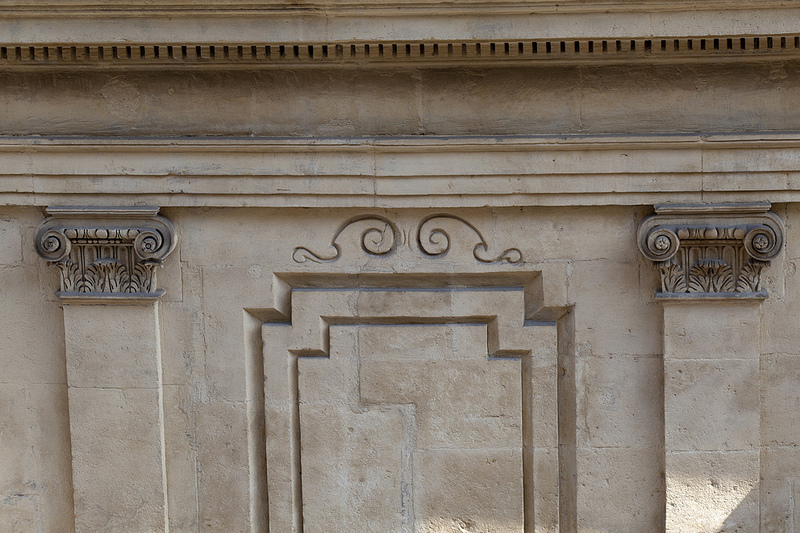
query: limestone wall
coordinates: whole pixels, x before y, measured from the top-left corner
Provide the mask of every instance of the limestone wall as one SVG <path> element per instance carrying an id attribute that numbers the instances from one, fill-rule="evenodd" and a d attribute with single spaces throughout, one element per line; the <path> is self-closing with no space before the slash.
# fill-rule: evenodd
<path id="1" fill-rule="evenodd" d="M 4 532 L 495 533 L 794 532 L 800 525 L 799 300 L 800 198 L 799 38 L 794 3 L 664 2 L 407 4 L 195 5 L 18 4 L 0 1 L 0 317 L 0 531 Z"/>
<path id="2" fill-rule="evenodd" d="M 300 357 L 300 409 L 302 440 L 303 514 L 307 531 L 403 531 L 452 531 L 461 523 L 478 531 L 519 531 L 523 522 L 523 487 L 534 494 L 536 515 L 555 532 L 560 504 L 563 529 L 574 519 L 578 531 L 656 531 L 665 521 L 663 336 L 686 334 L 664 330 L 664 305 L 653 300 L 658 273 L 636 248 L 635 233 L 643 208 L 463 209 L 454 213 L 481 230 L 493 253 L 517 247 L 522 263 L 481 265 L 470 252 L 476 236 L 468 227 L 453 228 L 453 249 L 441 258 L 426 257 L 409 238 L 390 257 L 370 256 L 358 247 L 359 231 L 343 231 L 341 258 L 326 264 L 294 262 L 293 251 L 298 246 L 327 253 L 334 229 L 363 210 L 168 209 L 163 211 L 175 224 L 181 243 L 158 276 L 166 293 L 158 306 L 161 377 L 156 386 L 163 398 L 164 452 L 169 523 L 171 531 L 245 531 L 261 523 L 268 507 L 279 532 L 290 511 L 279 506 L 290 490 L 276 479 L 287 466 L 276 463 L 288 450 L 268 447 L 265 480 L 263 447 L 285 415 L 278 392 L 271 398 L 270 379 L 279 380 L 287 326 L 275 309 L 283 283 L 298 285 L 290 315 L 295 324 L 306 300 L 324 314 L 337 304 L 368 318 L 330 327 L 329 357 Z M 42 216 L 38 209 L 3 209 L 4 367 L 3 397 L 8 409 L 3 432 L 3 520 L 10 531 L 63 531 L 71 528 L 75 470 L 100 468 L 128 427 L 97 429 L 104 436 L 78 462 L 69 445 L 96 426 L 75 423 L 82 410 L 71 395 L 68 410 L 64 334 L 67 327 L 67 352 L 93 350 L 117 366 L 129 360 L 140 335 L 154 327 L 129 322 L 128 307 L 101 307 L 75 324 L 53 295 L 58 273 L 34 254 L 32 236 Z M 751 400 L 734 403 L 734 418 L 752 412 L 756 418 L 760 481 L 753 487 L 764 530 L 790 530 L 794 521 L 797 425 L 792 423 L 796 379 L 793 289 L 796 208 L 777 208 L 790 229 L 786 250 L 765 275 L 771 298 L 758 306 L 744 342 L 758 346 L 759 381 L 737 382 Z M 520 357 L 488 359 L 486 326 L 430 317 L 493 315 L 507 311 L 516 331 L 531 330 L 520 347 L 534 350 L 532 393 L 543 410 L 532 422 L 560 463 L 561 484 L 553 485 L 557 467 L 543 464 L 540 484 L 532 483 L 521 466 L 523 435 Z M 562 315 L 524 325 L 525 313 L 513 276 L 544 268 L 543 281 L 562 291 Z M 737 335 L 740 302 L 709 304 L 701 336 Z M 372 211 L 407 229 L 430 211 Z M 731 388 L 711 376 L 681 385 L 713 397 Z M 106 476 L 125 475 L 129 484 L 144 483 L 144 466 L 114 464 Z M 104 531 L 105 526 L 76 498 L 75 513 L 86 531 Z M 370 297 L 369 285 L 410 288 Z M 369 305 L 398 319 L 369 320 Z M 88 346 L 94 336 L 106 340 L 116 326 L 112 345 Z M 121 412 L 137 408 L 122 388 Z M 104 489 L 124 501 L 123 488 L 112 484 Z M 429 449 L 448 449 L 452 459 L 430 455 Z M 266 415 L 261 388 L 262 375 L 267 381 Z M 484 289 L 469 289 L 477 272 Z M 154 513 L 152 529 L 161 528 L 162 514 Z M 492 291 L 492 276 L 499 276 L 500 292 Z M 84 372 L 73 380 L 99 380 Z M 267 319 L 262 343 L 259 324 Z"/>

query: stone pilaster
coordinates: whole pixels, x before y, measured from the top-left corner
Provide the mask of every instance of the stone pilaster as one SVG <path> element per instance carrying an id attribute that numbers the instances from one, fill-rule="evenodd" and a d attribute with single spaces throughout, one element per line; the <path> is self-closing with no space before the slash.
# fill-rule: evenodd
<path id="1" fill-rule="evenodd" d="M 644 255 L 655 262 L 660 272 L 661 286 L 655 296 L 664 303 L 664 390 L 666 502 L 666 532 L 758 531 L 759 527 L 760 425 L 760 383 L 759 374 L 760 302 L 769 295 L 762 286 L 761 272 L 782 249 L 784 231 L 782 221 L 769 210 L 770 204 L 737 204 L 731 205 L 657 206 L 655 215 L 644 220 L 639 230 L 638 241 Z"/>
<path id="2" fill-rule="evenodd" d="M 42 222 L 37 233 L 37 251 L 60 270 L 60 286 L 57 292 L 63 304 L 73 476 L 75 525 L 77 532 L 96 532 L 165 531 L 167 510 L 164 458 L 163 400 L 158 301 L 163 292 L 156 287 L 156 269 L 175 246 L 174 230 L 168 220 L 157 216 L 158 208 L 137 207 L 133 208 L 47 208 L 49 217 Z"/>

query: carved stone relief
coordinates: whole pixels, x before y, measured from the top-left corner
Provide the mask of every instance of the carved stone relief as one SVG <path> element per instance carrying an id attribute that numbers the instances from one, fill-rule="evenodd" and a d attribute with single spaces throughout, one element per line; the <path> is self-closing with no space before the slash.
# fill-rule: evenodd
<path id="1" fill-rule="evenodd" d="M 483 531 L 555 531 L 559 528 L 557 345 L 555 323 L 527 321 L 531 293 L 522 286 L 510 289 L 504 276 L 489 275 L 494 287 L 410 290 L 377 288 L 292 290 L 291 321 L 263 324 L 265 417 L 265 440 L 270 531 L 374 530 L 379 531 L 450 531 L 462 520 Z M 481 394 L 473 394 L 469 382 L 480 380 Z"/>
<path id="2" fill-rule="evenodd" d="M 292 257 L 295 262 L 302 263 L 309 261 L 319 263 L 326 263 L 338 260 L 342 254 L 341 246 L 337 241 L 344 231 L 351 227 L 356 227 L 361 231 L 360 246 L 364 253 L 374 256 L 385 256 L 394 253 L 401 242 L 410 234 L 415 236 L 411 241 L 417 244 L 419 252 L 425 256 L 436 258 L 444 257 L 451 250 L 452 234 L 456 231 L 465 230 L 475 244 L 472 249 L 472 256 L 479 262 L 489 264 L 508 263 L 513 265 L 522 261 L 522 254 L 518 248 L 509 248 L 496 255 L 489 253 L 489 243 L 475 225 L 457 216 L 449 214 L 434 214 L 424 217 L 413 232 L 401 230 L 391 221 L 382 215 L 362 215 L 345 222 L 334 234 L 328 251 L 316 253 L 303 246 L 294 249 Z"/>
<path id="3" fill-rule="evenodd" d="M 660 295 L 665 297 L 692 294 L 697 296 L 766 297 L 766 292 L 762 286 L 762 271 L 783 248 L 784 230 L 782 221 L 770 209 L 770 203 L 717 205 L 656 205 L 656 214 L 643 220 L 638 232 L 638 242 L 641 252 L 658 266 L 661 279 Z"/>
<path id="4" fill-rule="evenodd" d="M 58 268 L 60 275 L 59 297 L 92 297 L 113 295 L 142 296 L 158 296 L 164 292 L 156 287 L 156 270 L 176 245 L 174 228 L 168 220 L 158 215 L 159 207 L 96 208 L 92 207 L 49 207 L 46 212 L 49 216 L 39 226 L 36 236 L 36 247 L 38 254 Z"/>

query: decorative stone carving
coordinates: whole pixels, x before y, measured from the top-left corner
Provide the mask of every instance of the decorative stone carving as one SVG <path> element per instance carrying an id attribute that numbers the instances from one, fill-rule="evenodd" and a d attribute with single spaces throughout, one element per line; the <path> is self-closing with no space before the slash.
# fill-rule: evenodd
<path id="1" fill-rule="evenodd" d="M 49 216 L 38 227 L 36 237 L 36 249 L 41 256 L 57 267 L 60 273 L 60 297 L 96 298 L 101 297 L 157 297 L 164 293 L 156 287 L 156 269 L 174 248 L 176 243 L 174 228 L 166 218 L 157 215 L 159 207 L 47 207 L 46 212 Z"/>
<path id="2" fill-rule="evenodd" d="M 454 215 L 442 214 L 427 216 L 419 226 L 417 232 L 417 242 L 421 251 L 426 255 L 434 257 L 444 256 L 450 249 L 451 237 L 441 223 L 445 221 L 455 221 L 464 225 L 473 231 L 479 240 L 473 249 L 473 257 L 481 263 L 498 263 L 505 262 L 513 264 L 522 261 L 522 256 L 520 250 L 516 248 L 510 248 L 505 250 L 497 256 L 493 257 L 486 255 L 489 247 L 486 240 L 478 229 L 472 224 Z"/>
<path id="3" fill-rule="evenodd" d="M 386 256 L 396 251 L 398 244 L 405 240 L 405 236 L 412 232 L 400 231 L 395 224 L 382 215 L 361 215 L 346 222 L 337 230 L 332 238 L 329 251 L 317 253 L 305 247 L 296 247 L 293 251 L 292 257 L 295 262 L 302 263 L 309 261 L 317 263 L 326 263 L 338 260 L 342 254 L 342 250 L 337 241 L 343 232 L 351 226 L 361 227 L 360 246 L 365 253 L 375 256 Z M 477 238 L 477 242 L 472 249 L 473 257 L 480 262 L 489 264 L 504 263 L 516 264 L 522 261 L 521 251 L 516 248 L 508 248 L 495 257 L 489 254 L 489 244 L 477 227 L 458 216 L 447 214 L 434 214 L 423 218 L 416 230 L 416 244 L 423 255 L 435 258 L 443 257 L 450 251 L 452 239 L 450 227 L 459 226 L 470 230 Z"/>
<path id="4" fill-rule="evenodd" d="M 293 252 L 293 260 L 298 263 L 309 261 L 320 263 L 333 262 L 340 258 L 342 251 L 337 241 L 342 232 L 349 227 L 357 225 L 363 227 L 360 239 L 360 246 L 365 253 L 378 256 L 390 254 L 396 249 L 397 244 L 400 240 L 398 228 L 384 216 L 378 215 L 363 215 L 354 218 L 344 223 L 333 236 L 330 246 L 333 250 L 328 253 L 316 253 L 305 247 L 296 247 Z"/>
<path id="5" fill-rule="evenodd" d="M 770 210 L 770 203 L 750 203 L 746 204 L 700 205 L 656 205 L 656 215 L 647 218 L 641 223 L 638 233 L 638 245 L 643 254 L 657 265 L 661 278 L 661 289 L 658 295 L 662 297 L 672 297 L 689 294 L 697 296 L 763 297 L 767 295 L 761 284 L 761 272 L 782 249 L 784 240 L 784 226 L 779 217 Z"/>

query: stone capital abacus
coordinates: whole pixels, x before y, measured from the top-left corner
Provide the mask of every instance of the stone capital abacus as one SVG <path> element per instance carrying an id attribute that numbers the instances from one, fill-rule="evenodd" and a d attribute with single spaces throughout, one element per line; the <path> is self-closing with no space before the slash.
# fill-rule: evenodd
<path id="1" fill-rule="evenodd" d="M 639 228 L 637 238 L 640 251 L 658 266 L 662 283 L 656 298 L 764 298 L 768 294 L 762 286 L 762 271 L 782 250 L 784 239 L 784 227 L 780 218 L 770 210 L 771 204 L 759 203 L 706 205 L 659 205 L 655 207 L 656 214 L 643 220 Z"/>
<path id="2" fill-rule="evenodd" d="M 49 207 L 45 210 L 48 216 L 38 227 L 36 237 L 36 248 L 39 255 L 57 267 L 60 273 L 60 286 L 57 293 L 60 298 L 77 302 L 104 300 L 136 301 L 157 299 L 165 292 L 156 286 L 156 269 L 176 246 L 175 231 L 170 221 L 158 215 L 159 207 L 137 206 L 133 207 Z"/>

